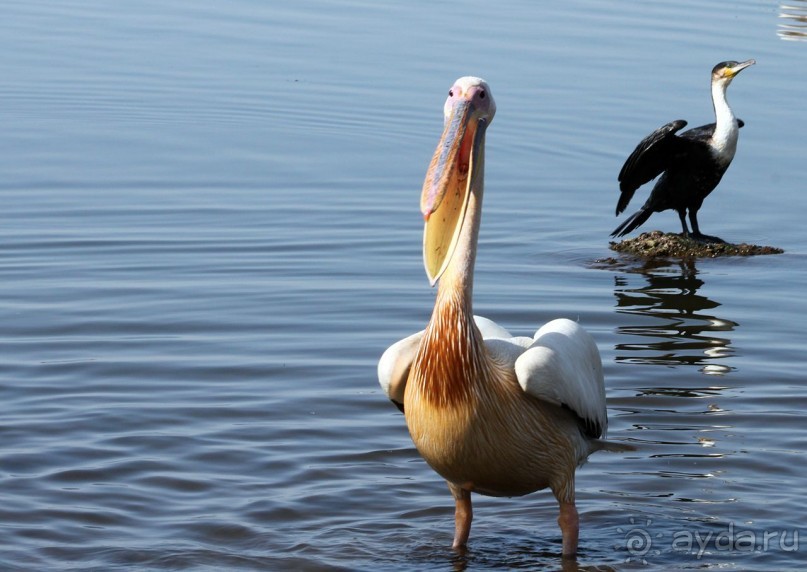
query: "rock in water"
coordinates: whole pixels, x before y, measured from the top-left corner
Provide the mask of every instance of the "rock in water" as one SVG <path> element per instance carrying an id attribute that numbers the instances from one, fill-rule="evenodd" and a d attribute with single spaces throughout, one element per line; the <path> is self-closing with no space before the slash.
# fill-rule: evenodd
<path id="1" fill-rule="evenodd" d="M 723 256 L 746 256 L 776 254 L 784 253 L 783 249 L 769 246 L 762 246 L 747 244 L 715 243 L 701 242 L 675 233 L 665 233 L 657 230 L 644 233 L 635 238 L 624 240 L 620 242 L 610 242 L 609 246 L 612 250 L 648 258 L 665 257 L 678 257 L 711 258 Z"/>

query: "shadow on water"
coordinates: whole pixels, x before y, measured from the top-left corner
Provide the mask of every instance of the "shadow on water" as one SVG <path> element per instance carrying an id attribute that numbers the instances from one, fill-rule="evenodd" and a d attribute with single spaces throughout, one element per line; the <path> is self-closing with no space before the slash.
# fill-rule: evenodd
<path id="1" fill-rule="evenodd" d="M 617 362 L 669 366 L 698 366 L 702 373 L 709 375 L 725 375 L 735 369 L 721 362 L 734 354 L 728 335 L 739 325 L 735 322 L 718 316 L 716 310 L 721 305 L 700 292 L 705 283 L 699 276 L 694 259 L 644 261 L 635 265 L 619 266 L 623 273 L 615 277 L 616 312 L 637 318 L 617 328 L 617 333 L 632 339 L 615 344 Z M 638 286 L 632 283 L 630 276 L 639 274 L 644 278 L 644 283 Z"/>

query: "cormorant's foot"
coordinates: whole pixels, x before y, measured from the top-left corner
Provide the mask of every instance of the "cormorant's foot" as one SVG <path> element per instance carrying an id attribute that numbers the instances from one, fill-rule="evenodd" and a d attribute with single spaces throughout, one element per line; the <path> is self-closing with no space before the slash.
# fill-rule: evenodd
<path id="1" fill-rule="evenodd" d="M 716 236 L 707 235 L 699 233 L 690 233 L 689 236 L 690 238 L 699 242 L 705 243 L 720 244 L 726 244 L 726 241 Z"/>
<path id="2" fill-rule="evenodd" d="M 720 238 L 719 237 L 686 231 L 682 232 L 678 236 L 706 244 L 726 244 L 726 241 Z"/>

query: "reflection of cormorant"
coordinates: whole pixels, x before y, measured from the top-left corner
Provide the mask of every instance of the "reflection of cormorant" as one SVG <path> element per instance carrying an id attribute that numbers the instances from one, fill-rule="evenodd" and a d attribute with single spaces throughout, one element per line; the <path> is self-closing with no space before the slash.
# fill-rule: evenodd
<path id="1" fill-rule="evenodd" d="M 701 365 L 703 373 L 720 374 L 730 372 L 731 368 L 713 362 L 732 354 L 729 339 L 712 335 L 713 333 L 733 331 L 737 323 L 719 318 L 707 312 L 721 305 L 697 292 L 704 283 L 699 277 L 693 260 L 679 261 L 680 273 L 659 266 L 637 269 L 647 279 L 648 284 L 639 288 L 629 288 L 623 279 L 617 279 L 616 295 L 618 313 L 648 317 L 654 319 L 650 324 L 644 321 L 639 325 L 623 326 L 618 329 L 619 333 L 648 338 L 647 343 L 623 343 L 616 346 L 617 352 L 631 352 L 616 356 L 617 361 L 635 363 L 670 365 Z"/>
<path id="2" fill-rule="evenodd" d="M 691 236 L 696 239 L 723 242 L 717 238 L 701 234 L 698 224 L 697 213 L 707 195 L 717 186 L 735 155 L 739 129 L 743 124 L 734 115 L 726 100 L 726 90 L 732 80 L 740 71 L 753 64 L 753 59 L 741 63 L 730 61 L 717 64 L 711 72 L 711 89 L 716 122 L 675 134 L 688 124 L 683 120 L 677 120 L 660 127 L 641 141 L 626 161 L 619 175 L 621 195 L 616 208 L 617 215 L 624 211 L 635 192 L 642 185 L 661 175 L 644 205 L 615 229 L 611 236 L 623 236 L 640 226 L 655 212 L 673 209 L 678 212 L 684 235 L 690 235 L 685 218 L 687 210 L 692 227 Z"/>

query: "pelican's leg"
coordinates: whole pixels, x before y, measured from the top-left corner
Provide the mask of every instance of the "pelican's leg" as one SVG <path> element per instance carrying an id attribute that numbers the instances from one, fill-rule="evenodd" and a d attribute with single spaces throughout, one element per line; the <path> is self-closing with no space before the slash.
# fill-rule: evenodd
<path id="1" fill-rule="evenodd" d="M 473 515 L 471 497 L 470 491 L 463 489 L 452 483 L 448 483 L 449 488 L 455 500 L 455 533 L 452 548 L 456 549 L 461 548 L 466 546 L 470 532 Z"/>
<path id="2" fill-rule="evenodd" d="M 558 520 L 562 533 L 562 556 L 565 558 L 574 558 L 577 553 L 579 530 L 579 522 L 578 513 L 573 499 L 571 502 L 560 502 L 560 512 Z"/>
<path id="3" fill-rule="evenodd" d="M 551 487 L 553 492 L 559 504 L 559 512 L 558 521 L 562 534 L 562 554 L 563 558 L 575 558 L 577 553 L 579 533 L 579 522 L 578 513 L 575 504 L 575 490 L 574 467 L 573 465 L 570 472 L 566 477 L 559 480 L 556 485 Z"/>

